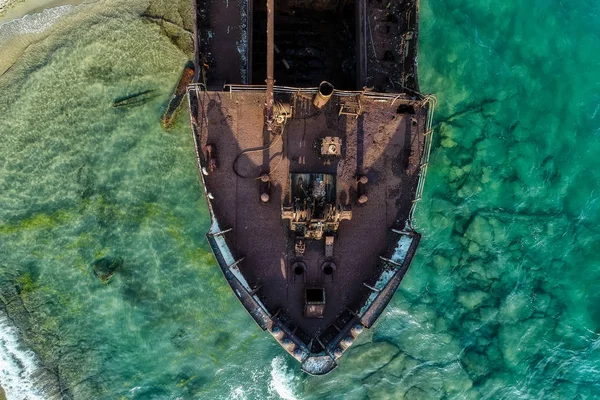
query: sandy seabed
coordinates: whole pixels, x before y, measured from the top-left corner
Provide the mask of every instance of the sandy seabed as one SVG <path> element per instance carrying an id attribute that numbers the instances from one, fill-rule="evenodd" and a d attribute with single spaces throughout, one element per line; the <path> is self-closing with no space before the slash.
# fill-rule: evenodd
<path id="1" fill-rule="evenodd" d="M 0 0 L 0 15 L 3 15 L 8 9 L 8 8 L 17 3 L 22 1 L 24 0 Z"/>

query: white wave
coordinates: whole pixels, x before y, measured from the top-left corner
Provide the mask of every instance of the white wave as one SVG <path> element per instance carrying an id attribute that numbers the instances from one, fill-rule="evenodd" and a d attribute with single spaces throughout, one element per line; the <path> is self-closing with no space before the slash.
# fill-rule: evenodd
<path id="1" fill-rule="evenodd" d="M 35 400 L 44 398 L 41 392 L 34 387 L 35 374 L 39 375 L 39 369 L 35 354 L 29 350 L 22 348 L 17 338 L 17 332 L 4 315 L 0 315 L 0 383 L 5 391 L 8 399 L 15 400 Z"/>
<path id="2" fill-rule="evenodd" d="M 268 389 L 270 394 L 279 396 L 282 400 L 297 400 L 295 393 L 294 395 L 295 377 L 293 373 L 289 372 L 287 366 L 283 357 L 279 356 L 272 360 L 271 365 L 271 380 L 269 383 Z"/>
<path id="3" fill-rule="evenodd" d="M 242 386 L 237 386 L 239 387 L 232 388 L 229 394 L 228 399 L 235 400 L 247 400 L 247 397 Z"/>
<path id="4" fill-rule="evenodd" d="M 40 33 L 52 26 L 55 23 L 62 17 L 72 11 L 74 7 L 73 5 L 61 5 L 50 9 L 46 9 L 39 13 L 29 14 L 17 19 L 0 24 L 0 43 L 4 40 L 17 35 L 23 34 Z"/>

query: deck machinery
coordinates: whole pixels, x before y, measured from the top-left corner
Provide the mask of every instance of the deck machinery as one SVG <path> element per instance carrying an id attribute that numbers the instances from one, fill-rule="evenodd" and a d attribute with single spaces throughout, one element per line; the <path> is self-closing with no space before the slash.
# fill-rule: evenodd
<path id="1" fill-rule="evenodd" d="M 409 267 L 421 236 L 412 227 L 413 212 L 422 192 L 431 142 L 431 119 L 435 98 L 420 94 L 417 81 L 417 49 L 418 1 L 381 2 L 360 0 L 242 0 L 236 1 L 196 0 L 196 82 L 188 87 L 191 124 L 199 170 L 212 221 L 207 237 L 221 270 L 235 294 L 262 330 L 267 330 L 291 356 L 300 361 L 304 371 L 317 376 L 328 373 L 365 328 L 370 328 L 387 305 Z"/>

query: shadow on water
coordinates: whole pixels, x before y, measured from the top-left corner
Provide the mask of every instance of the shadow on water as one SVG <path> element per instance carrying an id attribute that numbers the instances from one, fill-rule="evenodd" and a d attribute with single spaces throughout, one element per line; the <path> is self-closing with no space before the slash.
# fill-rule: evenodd
<path id="1" fill-rule="evenodd" d="M 156 91 L 156 89 L 150 89 L 140 92 L 123 96 L 115 99 L 113 103 L 113 107 L 118 108 L 134 107 L 140 106 L 161 95 L 161 94 Z"/>

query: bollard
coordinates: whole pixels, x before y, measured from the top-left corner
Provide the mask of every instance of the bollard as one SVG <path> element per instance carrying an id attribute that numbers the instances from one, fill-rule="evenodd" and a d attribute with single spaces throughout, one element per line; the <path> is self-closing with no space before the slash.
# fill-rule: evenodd
<path id="1" fill-rule="evenodd" d="M 261 175 L 259 180 L 260 192 L 260 199 L 262 203 L 268 203 L 270 200 L 271 187 L 270 178 L 268 174 L 264 174 L 262 175 Z"/>

